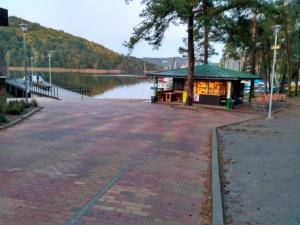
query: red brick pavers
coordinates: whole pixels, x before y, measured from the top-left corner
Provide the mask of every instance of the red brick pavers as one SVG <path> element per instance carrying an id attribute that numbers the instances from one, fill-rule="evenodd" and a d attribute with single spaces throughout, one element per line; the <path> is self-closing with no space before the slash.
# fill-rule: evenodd
<path id="1" fill-rule="evenodd" d="M 210 161 L 209 154 L 209 137 L 211 128 L 224 124 L 253 117 L 249 115 L 204 109 L 196 111 L 173 108 L 161 105 L 154 105 L 140 101 L 123 101 L 91 100 L 87 101 L 61 102 L 46 102 L 43 110 L 21 124 L 0 132 L 0 225 L 51 225 L 66 224 L 92 199 L 96 200 L 73 224 L 137 225 L 142 224 L 152 225 L 157 224 L 171 225 L 194 224 L 204 224 L 201 207 L 207 197 L 205 186 Z M 104 194 L 95 199 L 95 195 L 126 168 L 136 162 L 140 163 L 124 173 Z"/>

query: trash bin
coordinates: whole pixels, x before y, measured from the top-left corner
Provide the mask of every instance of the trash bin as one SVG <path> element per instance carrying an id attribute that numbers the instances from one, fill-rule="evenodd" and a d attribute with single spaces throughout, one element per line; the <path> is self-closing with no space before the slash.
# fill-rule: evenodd
<path id="1" fill-rule="evenodd" d="M 231 100 L 230 101 L 230 108 L 233 109 L 235 108 L 236 101 L 233 99 Z"/>
<path id="2" fill-rule="evenodd" d="M 156 100 L 156 96 L 151 96 L 151 103 L 154 103 L 152 104 L 156 103 L 157 99 Z"/>

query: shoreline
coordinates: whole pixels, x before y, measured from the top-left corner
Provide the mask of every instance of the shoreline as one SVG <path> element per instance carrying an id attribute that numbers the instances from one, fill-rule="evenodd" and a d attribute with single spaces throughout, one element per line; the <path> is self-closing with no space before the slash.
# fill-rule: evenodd
<path id="1" fill-rule="evenodd" d="M 54 68 L 56 67 L 52 68 L 51 69 L 52 72 L 61 73 L 77 73 L 94 74 L 103 75 L 107 74 L 114 75 L 118 75 L 122 74 L 122 71 L 120 70 L 110 70 L 92 69 L 78 69 L 60 68 Z M 49 68 L 45 67 L 34 67 L 33 70 L 35 72 L 49 72 Z M 14 72 L 22 72 L 24 71 L 24 67 L 9 67 L 8 70 Z M 32 68 L 28 67 L 28 71 L 31 71 L 31 69 Z"/>

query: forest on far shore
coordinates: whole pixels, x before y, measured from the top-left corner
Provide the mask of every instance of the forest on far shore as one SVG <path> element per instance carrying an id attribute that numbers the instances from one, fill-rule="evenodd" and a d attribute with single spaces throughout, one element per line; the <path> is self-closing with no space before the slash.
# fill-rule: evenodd
<path id="1" fill-rule="evenodd" d="M 26 44 L 27 48 L 28 64 L 30 63 L 30 57 L 34 57 L 34 67 L 48 67 L 48 54 L 51 53 L 52 57 L 52 66 L 59 68 L 82 69 L 96 69 L 109 70 L 113 69 L 120 70 L 124 73 L 135 74 L 142 74 L 144 69 L 144 61 L 137 58 L 117 53 L 99 44 L 87 40 L 83 38 L 77 37 L 67 33 L 49 28 L 44 27 L 37 23 L 32 23 L 16 17 L 9 17 L 9 27 L 0 27 L 0 47 L 4 52 L 6 64 L 9 66 L 23 66 L 23 61 L 24 57 L 23 52 L 23 34 L 19 27 L 19 23 L 25 23 L 30 26 L 26 35 Z M 155 64 L 147 63 L 147 70 L 155 70 L 157 69 Z"/>

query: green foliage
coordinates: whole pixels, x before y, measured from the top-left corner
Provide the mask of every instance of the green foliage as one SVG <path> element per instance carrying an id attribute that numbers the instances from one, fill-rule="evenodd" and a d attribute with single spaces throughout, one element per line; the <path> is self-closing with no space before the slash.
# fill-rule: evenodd
<path id="1" fill-rule="evenodd" d="M 0 105 L 0 122 L 8 122 L 7 116 L 4 114 L 13 115 L 21 115 L 24 111 L 25 113 L 25 109 L 27 109 L 31 107 L 38 107 L 38 104 L 36 100 L 34 99 L 29 103 L 24 102 L 26 101 L 19 101 L 17 100 L 11 101 L 6 105 Z"/>
<path id="2" fill-rule="evenodd" d="M 4 114 L 0 113 L 0 123 L 5 123 L 9 121 L 8 119 Z"/>
<path id="3" fill-rule="evenodd" d="M 178 22 L 186 23 L 188 18 L 192 13 L 193 7 L 197 8 L 196 7 L 199 1 L 180 0 L 173 1 L 167 0 L 143 0 L 142 3 L 146 6 L 141 13 L 140 16 L 144 18 L 144 19 L 134 30 L 132 37 L 125 44 L 129 49 L 133 49 L 134 47 L 139 41 L 144 40 L 150 44 L 154 46 L 154 48 L 158 48 L 161 46 L 164 36 L 165 32 L 171 24 L 176 24 Z M 129 2 L 132 0 L 128 0 L 125 2 Z"/>
<path id="4" fill-rule="evenodd" d="M 39 106 L 38 102 L 34 99 L 32 99 L 30 103 L 30 106 L 34 107 L 38 107 Z"/>
<path id="5" fill-rule="evenodd" d="M 2 101 L 0 104 L 0 114 L 3 114 L 5 111 L 5 104 L 2 104 Z"/>
<path id="6" fill-rule="evenodd" d="M 297 52 L 297 45 L 300 39 L 297 39 L 297 33 L 295 25 L 297 18 L 300 18 L 299 11 L 299 4 L 294 4 L 284 5 L 282 1 L 276 1 L 256 0 L 245 8 L 238 8 L 231 12 L 230 18 L 227 22 L 227 37 L 224 51 L 223 60 L 228 58 L 239 59 L 243 58 L 244 60 L 243 70 L 248 71 L 252 61 L 251 57 L 254 50 L 256 51 L 256 65 L 257 71 L 264 79 L 268 79 L 270 75 L 273 51 L 272 52 L 271 47 L 274 43 L 274 32 L 271 27 L 276 24 L 284 25 L 278 35 L 278 43 L 281 47 L 278 52 L 277 63 L 278 72 L 282 75 L 282 82 L 286 81 L 284 76 L 292 78 L 291 74 L 297 74 L 297 62 L 299 65 L 299 60 Z M 256 37 L 253 41 L 253 9 L 256 9 Z"/>
<path id="7" fill-rule="evenodd" d="M 23 45 L 22 33 L 19 28 L 19 24 L 23 22 L 27 23 L 29 27 L 28 33 L 26 34 L 27 50 L 28 59 L 32 56 L 34 56 L 34 65 L 37 67 L 48 67 L 48 53 L 51 52 L 53 56 L 52 66 L 55 67 L 67 68 L 98 69 L 119 69 L 127 73 L 142 73 L 143 69 L 142 70 L 143 61 L 137 58 L 125 56 L 112 51 L 99 44 L 66 33 L 62 31 L 46 28 L 36 23 L 32 23 L 16 17 L 10 17 L 9 20 L 10 27 L 0 27 L 0 49 L 4 50 L 6 61 L 10 66 L 23 66 Z M 128 64 L 131 70 L 127 71 L 128 65 L 125 65 L 124 60 Z"/>
<path id="8" fill-rule="evenodd" d="M 32 106 L 30 102 L 26 103 L 27 102 L 22 102 L 25 110 L 26 109 L 27 109 L 31 107 Z"/>
<path id="9" fill-rule="evenodd" d="M 7 106 L 6 111 L 7 114 L 14 115 L 19 115 L 23 113 L 25 106 L 25 105 L 24 101 L 10 101 Z"/>
<path id="10" fill-rule="evenodd" d="M 225 1 L 219 0 L 168 0 L 144 0 L 140 2 L 146 6 L 140 15 L 144 19 L 134 30 L 132 37 L 125 44 L 129 49 L 133 49 L 136 44 L 141 40 L 145 40 L 156 48 L 160 47 L 164 38 L 164 34 L 170 25 L 184 24 L 188 25 L 188 20 L 192 15 L 194 18 L 194 33 L 193 37 L 196 56 L 199 61 L 207 63 L 207 58 L 212 55 L 217 54 L 210 43 L 224 41 L 226 36 L 225 27 L 227 20 L 227 12 L 232 9 L 241 8 L 254 4 L 252 1 L 236 0 Z M 185 42 L 185 46 L 180 48 L 179 52 L 185 56 L 187 56 L 188 48 Z M 134 0 L 128 0 L 125 2 L 130 2 Z"/>

